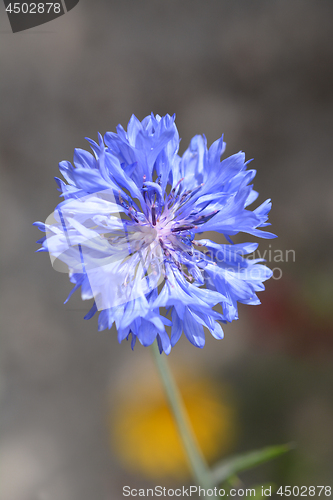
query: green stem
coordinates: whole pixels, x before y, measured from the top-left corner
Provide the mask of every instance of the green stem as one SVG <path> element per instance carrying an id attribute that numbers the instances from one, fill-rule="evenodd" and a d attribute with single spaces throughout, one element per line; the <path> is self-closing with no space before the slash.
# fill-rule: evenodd
<path id="1" fill-rule="evenodd" d="M 166 357 L 164 353 L 160 354 L 157 341 L 152 344 L 152 350 L 155 362 L 159 372 L 167 397 L 171 409 L 183 444 L 190 467 L 194 478 L 198 485 L 206 489 L 212 487 L 211 476 L 208 466 L 200 450 L 195 437 L 181 396 L 177 386 L 168 365 Z"/>

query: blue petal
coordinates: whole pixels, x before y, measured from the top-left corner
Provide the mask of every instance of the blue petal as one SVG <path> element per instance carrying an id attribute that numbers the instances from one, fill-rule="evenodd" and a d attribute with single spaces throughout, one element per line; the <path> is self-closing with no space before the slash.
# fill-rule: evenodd
<path id="1" fill-rule="evenodd" d="M 183 327 L 184 325 L 184 332 L 189 341 L 194 345 L 201 348 L 204 347 L 205 341 L 204 331 L 202 325 L 197 322 L 194 318 L 189 308 L 185 308 L 185 313 Z"/>

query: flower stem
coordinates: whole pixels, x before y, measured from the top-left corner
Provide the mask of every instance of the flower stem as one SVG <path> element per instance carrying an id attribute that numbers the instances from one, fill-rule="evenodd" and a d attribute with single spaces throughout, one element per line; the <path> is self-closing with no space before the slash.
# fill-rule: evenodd
<path id="1" fill-rule="evenodd" d="M 155 362 L 159 372 L 165 391 L 171 409 L 183 444 L 190 467 L 194 478 L 198 485 L 206 489 L 212 487 L 210 470 L 202 454 L 195 437 L 180 393 L 168 365 L 166 355 L 160 354 L 157 341 L 152 344 L 152 350 Z"/>

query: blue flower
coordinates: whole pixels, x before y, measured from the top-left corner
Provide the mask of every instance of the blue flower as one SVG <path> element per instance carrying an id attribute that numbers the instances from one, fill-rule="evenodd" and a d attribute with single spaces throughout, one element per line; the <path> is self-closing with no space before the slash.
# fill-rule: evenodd
<path id="1" fill-rule="evenodd" d="M 40 251 L 48 251 L 53 261 L 64 263 L 74 287 L 70 295 L 81 286 L 82 300 L 94 299 L 93 307 L 85 318 L 90 318 L 99 310 L 99 331 L 116 324 L 119 342 L 131 335 L 133 349 L 137 338 L 143 346 L 151 345 L 156 338 L 161 352 L 168 354 L 183 332 L 191 343 L 202 349 L 205 342 L 204 327 L 216 338 L 223 339 L 222 324 L 238 318 L 237 303 L 260 304 L 256 292 L 264 290 L 263 282 L 273 274 L 259 259 L 247 259 L 243 256 L 255 252 L 258 245 L 254 243 L 233 244 L 231 237 L 241 232 L 265 238 L 275 238 L 274 234 L 262 230 L 266 225 L 271 204 L 269 199 L 253 211 L 247 208 L 258 196 L 251 183 L 256 172 L 248 169 L 244 153 L 240 152 L 220 161 L 226 146 L 222 138 L 214 142 L 208 150 L 205 136 L 196 135 L 181 158 L 178 154 L 179 138 L 174 116 L 148 116 L 141 122 L 133 115 L 128 124 L 127 133 L 120 124 L 116 133 L 109 132 L 103 137 L 99 134 L 99 144 L 88 138 L 93 154 L 75 148 L 74 165 L 65 160 L 58 165 L 65 181 L 55 178 L 63 199 L 45 224 L 38 222 L 34 224 L 47 234 L 38 242 L 42 244 Z M 207 231 L 220 233 L 226 244 L 200 238 L 200 234 Z M 166 330 L 167 325 L 171 326 L 171 337 Z"/>

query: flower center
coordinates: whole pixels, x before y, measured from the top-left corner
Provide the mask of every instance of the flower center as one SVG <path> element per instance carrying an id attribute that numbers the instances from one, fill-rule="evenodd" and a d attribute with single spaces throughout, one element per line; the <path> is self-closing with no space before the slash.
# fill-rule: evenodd
<path id="1" fill-rule="evenodd" d="M 172 267 L 176 266 L 188 281 L 193 281 L 193 276 L 189 276 L 185 271 L 192 273 L 196 265 L 195 260 L 192 259 L 194 254 L 193 241 L 196 229 L 215 215 L 217 211 L 206 213 L 205 206 L 201 209 L 194 208 L 203 184 L 187 191 L 181 178 L 168 194 L 162 192 L 160 175 L 155 182 L 146 180 L 144 176 L 141 190 L 145 204 L 142 211 L 137 211 L 131 199 L 123 200 L 119 191 L 119 201 L 132 221 L 124 223 L 125 234 L 123 238 L 123 244 L 127 246 L 130 255 L 139 251 L 140 258 L 151 263 L 158 261 L 158 266 L 169 263 Z"/>

